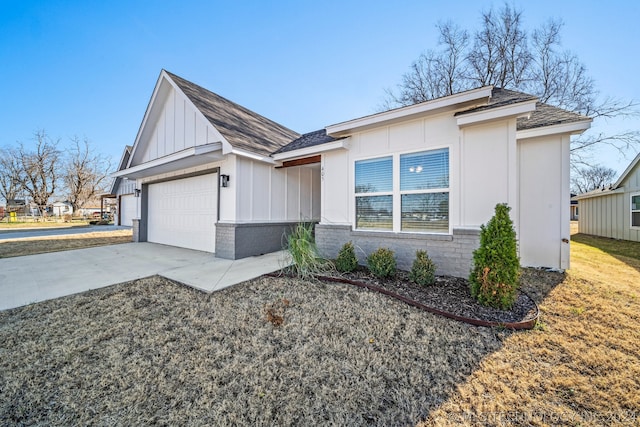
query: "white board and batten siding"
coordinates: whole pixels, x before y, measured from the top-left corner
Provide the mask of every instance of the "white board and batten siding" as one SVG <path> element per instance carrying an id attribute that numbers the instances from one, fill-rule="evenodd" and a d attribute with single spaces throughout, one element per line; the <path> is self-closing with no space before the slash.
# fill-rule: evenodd
<path id="1" fill-rule="evenodd" d="M 237 156 L 236 173 L 234 185 L 238 185 L 235 222 L 289 222 L 319 220 L 320 216 L 320 164 L 275 169 L 272 165 Z M 222 220 L 232 220 L 223 216 Z"/>
<path id="2" fill-rule="evenodd" d="M 144 143 L 140 142 L 137 144 L 146 147 L 143 153 L 135 153 L 134 164 L 138 164 L 161 158 L 186 149 L 221 141 L 222 137 L 183 94 L 177 92 L 165 82 L 158 94 L 155 107 L 147 119 L 156 123 L 152 126 L 145 126 L 141 139 L 147 139 Z"/>
<path id="3" fill-rule="evenodd" d="M 193 249 L 208 252 L 215 252 L 215 224 L 217 219 L 218 173 L 208 174 L 151 184 L 148 187 L 148 221 L 147 240 L 151 242 Z"/>
<path id="4" fill-rule="evenodd" d="M 542 137 L 518 140 L 519 188 L 519 243 L 521 264 L 525 266 L 550 267 L 558 266 L 562 269 L 569 269 L 569 212 L 570 206 L 569 183 L 569 159 L 568 154 L 569 136 L 554 135 Z"/>
<path id="5" fill-rule="evenodd" d="M 405 153 L 448 148 L 450 160 L 459 157 L 458 130 L 452 114 L 438 114 L 430 117 L 358 132 L 349 136 L 348 141 L 349 149 L 323 153 L 322 157 L 323 183 L 321 222 L 325 224 L 355 225 L 355 161 L 383 157 L 399 153 Z M 453 195 L 458 187 L 457 163 L 454 162 L 450 170 L 450 189 Z M 457 201 L 453 199 L 450 202 L 450 224 L 457 225 L 459 214 Z"/>
<path id="6" fill-rule="evenodd" d="M 519 239 L 522 265 L 530 266 L 568 268 L 569 245 L 561 240 L 569 237 L 569 198 L 568 151 L 568 137 L 552 136 L 517 140 L 516 119 L 510 118 L 493 122 L 467 125 L 459 127 L 451 114 L 443 113 L 412 121 L 384 126 L 349 135 L 349 150 L 322 153 L 323 183 L 321 224 L 355 225 L 354 163 L 358 160 L 390 155 L 445 148 L 449 149 L 449 220 L 450 232 L 456 228 L 477 228 L 491 220 L 497 203 L 506 203 L 512 208 L 511 214 Z M 566 218 L 563 210 L 566 203 Z"/>
<path id="7" fill-rule="evenodd" d="M 137 213 L 137 198 L 132 194 L 125 194 L 120 196 L 120 208 L 119 215 L 120 221 L 119 225 L 128 226 L 133 226 L 133 219 L 137 218 L 138 214 Z"/>
<path id="8" fill-rule="evenodd" d="M 139 211 L 138 207 L 139 199 L 134 196 L 136 185 L 136 180 L 129 180 L 121 179 L 118 185 L 116 192 L 118 199 L 118 218 L 119 222 L 118 225 L 129 226 L 133 226 L 133 219 L 139 218 Z"/>

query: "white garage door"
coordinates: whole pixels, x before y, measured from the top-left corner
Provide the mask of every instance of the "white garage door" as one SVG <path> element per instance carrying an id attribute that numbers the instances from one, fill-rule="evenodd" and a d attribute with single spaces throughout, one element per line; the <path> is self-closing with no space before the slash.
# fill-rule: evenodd
<path id="1" fill-rule="evenodd" d="M 136 198 L 132 195 L 122 195 L 120 198 L 120 225 L 128 226 L 132 226 L 132 221 L 136 216 Z"/>
<path id="2" fill-rule="evenodd" d="M 149 185 L 148 190 L 147 241 L 152 242 L 210 252 L 215 252 L 215 225 L 217 214 L 217 174 L 209 174 L 180 179 Z"/>

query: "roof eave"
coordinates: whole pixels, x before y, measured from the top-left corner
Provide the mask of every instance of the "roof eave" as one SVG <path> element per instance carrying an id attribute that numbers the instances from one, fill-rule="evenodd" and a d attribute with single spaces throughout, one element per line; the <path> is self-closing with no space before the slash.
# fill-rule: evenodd
<path id="1" fill-rule="evenodd" d="M 189 167 L 193 167 L 223 159 L 222 144 L 220 142 L 216 143 L 193 147 L 156 159 L 110 174 L 115 178 L 124 178 L 133 179 L 144 178 Z"/>
<path id="2" fill-rule="evenodd" d="M 282 161 L 305 157 L 316 154 L 341 149 L 348 149 L 348 138 L 344 138 L 339 140 L 299 149 L 276 154 L 272 155 L 275 161 Z"/>
<path id="3" fill-rule="evenodd" d="M 233 154 L 250 159 L 259 161 L 270 164 L 276 164 L 274 159 L 268 155 L 263 155 L 253 152 L 237 148 L 232 148 L 229 152 L 229 154 Z M 226 154 L 228 153 L 223 153 Z"/>
<path id="4" fill-rule="evenodd" d="M 326 131 L 328 135 L 336 137 L 345 136 L 357 131 L 365 130 L 369 128 L 390 124 L 401 120 L 405 120 L 435 112 L 463 108 L 468 108 L 486 104 L 489 100 L 492 94 L 493 86 L 486 86 L 481 88 L 475 89 L 409 106 L 396 109 L 332 125 L 326 127 Z"/>
<path id="5" fill-rule="evenodd" d="M 591 118 L 586 118 L 588 119 L 566 123 L 562 123 L 554 125 L 544 126 L 528 129 L 520 130 L 516 132 L 516 139 L 524 139 L 557 134 L 568 134 L 573 135 L 580 134 L 590 128 L 592 120 Z"/>
<path id="6" fill-rule="evenodd" d="M 483 110 L 476 112 L 464 113 L 459 115 L 456 120 L 459 127 L 500 119 L 516 118 L 529 116 L 536 108 L 536 99 L 531 100 Z"/>
<path id="7" fill-rule="evenodd" d="M 610 195 L 622 193 L 624 192 L 624 188 L 620 187 L 620 188 L 600 190 L 596 190 L 578 195 L 574 196 L 571 200 L 580 200 Z"/>

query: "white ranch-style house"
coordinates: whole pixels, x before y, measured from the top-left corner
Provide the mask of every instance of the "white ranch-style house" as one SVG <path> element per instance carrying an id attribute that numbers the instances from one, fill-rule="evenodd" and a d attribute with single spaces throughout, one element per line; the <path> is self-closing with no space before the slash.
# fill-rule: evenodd
<path id="1" fill-rule="evenodd" d="M 283 235 L 300 221 L 316 221 L 316 241 L 323 256 L 333 258 L 344 243 L 354 241 L 361 259 L 380 246 L 395 250 L 400 268 L 409 268 L 417 249 L 426 249 L 438 266 L 438 273 L 466 277 L 469 272 L 473 251 L 479 244 L 479 227 L 491 218 L 496 203 L 508 203 L 517 232 L 522 265 L 564 269 L 569 267 L 569 145 L 571 135 L 581 133 L 590 127 L 591 119 L 538 102 L 532 95 L 489 86 L 328 126 L 320 130 L 301 135 L 178 76 L 162 70 L 133 146 L 123 157 L 112 192 L 122 198 L 119 212 L 129 209 L 136 239 L 212 252 L 218 257 L 235 259 L 282 249 Z M 129 194 L 134 207 L 122 207 L 122 199 Z"/>

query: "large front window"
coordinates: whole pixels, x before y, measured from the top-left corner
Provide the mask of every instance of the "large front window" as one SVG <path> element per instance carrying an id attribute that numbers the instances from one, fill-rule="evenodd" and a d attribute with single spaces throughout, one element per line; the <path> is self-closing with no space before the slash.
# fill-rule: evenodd
<path id="1" fill-rule="evenodd" d="M 631 226 L 634 227 L 640 227 L 640 194 L 636 194 L 638 195 L 632 195 L 631 198 Z"/>
<path id="2" fill-rule="evenodd" d="M 411 232 L 449 233 L 449 156 L 448 149 L 433 150 L 359 161 L 355 162 L 356 229 L 376 229 Z"/>

